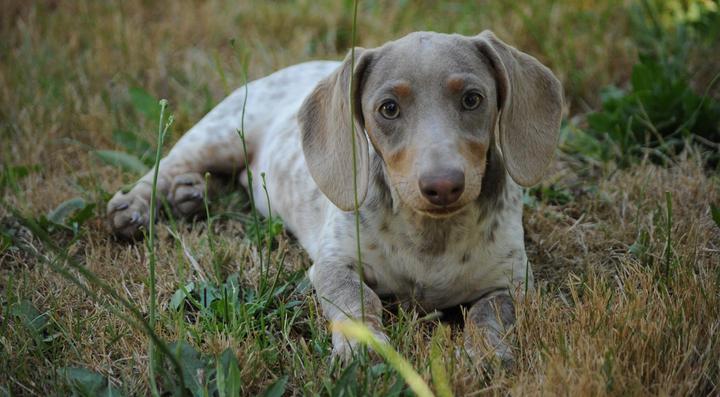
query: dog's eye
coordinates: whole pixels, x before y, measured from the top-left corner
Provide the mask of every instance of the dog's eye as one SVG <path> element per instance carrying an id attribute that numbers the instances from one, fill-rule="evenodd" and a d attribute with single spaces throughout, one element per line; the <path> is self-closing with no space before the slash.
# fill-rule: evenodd
<path id="1" fill-rule="evenodd" d="M 399 115 L 399 105 L 396 101 L 392 100 L 387 100 L 380 105 L 379 111 L 383 117 L 389 120 L 396 119 Z"/>
<path id="2" fill-rule="evenodd" d="M 473 110 L 479 107 L 483 97 L 479 94 L 474 92 L 470 92 L 465 94 L 462 98 L 462 105 L 465 110 Z"/>

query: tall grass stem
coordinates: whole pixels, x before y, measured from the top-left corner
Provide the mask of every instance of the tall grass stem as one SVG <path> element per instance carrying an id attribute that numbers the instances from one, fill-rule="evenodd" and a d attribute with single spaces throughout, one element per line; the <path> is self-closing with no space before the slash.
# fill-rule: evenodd
<path id="1" fill-rule="evenodd" d="M 260 223 L 256 207 L 253 189 L 253 178 L 252 171 L 249 166 L 249 162 L 246 139 L 245 136 L 245 118 L 249 87 L 248 86 L 248 60 L 246 56 L 242 61 L 243 66 L 242 70 L 244 89 L 244 95 L 241 113 L 241 127 L 237 132 L 242 142 L 243 158 L 247 179 L 248 192 L 253 220 L 256 231 L 260 231 Z M 263 259 L 261 250 L 262 244 L 262 240 L 260 234 L 256 233 L 256 245 L 258 250 L 260 265 L 260 279 L 264 280 L 263 276 L 264 272 Z M 232 44 L 234 45 L 234 40 Z"/>
<path id="2" fill-rule="evenodd" d="M 348 91 L 349 95 L 350 110 L 349 115 L 350 119 L 352 148 L 353 176 L 354 206 L 355 229 L 356 235 L 357 265 L 356 267 L 360 281 L 359 286 L 359 293 L 361 308 L 361 320 L 365 321 L 364 282 L 364 275 L 360 234 L 360 213 L 357 180 L 358 171 L 357 166 L 357 147 L 354 117 L 355 103 L 354 86 L 355 52 L 358 5 L 359 1 L 353 0 L 353 15 L 351 37 L 351 66 L 349 87 Z"/>

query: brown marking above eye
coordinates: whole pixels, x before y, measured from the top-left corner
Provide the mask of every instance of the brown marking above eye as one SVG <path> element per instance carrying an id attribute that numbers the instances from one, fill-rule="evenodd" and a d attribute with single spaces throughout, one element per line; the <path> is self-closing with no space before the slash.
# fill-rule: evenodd
<path id="1" fill-rule="evenodd" d="M 465 82 L 464 79 L 456 77 L 452 77 L 454 78 L 449 78 L 447 82 L 447 85 L 450 90 L 454 92 L 459 92 L 463 90 L 465 86 Z"/>
<path id="2" fill-rule="evenodd" d="M 412 90 L 411 89 L 410 85 L 406 82 L 400 82 L 395 84 L 392 88 L 392 92 L 399 97 L 406 97 L 410 95 Z"/>

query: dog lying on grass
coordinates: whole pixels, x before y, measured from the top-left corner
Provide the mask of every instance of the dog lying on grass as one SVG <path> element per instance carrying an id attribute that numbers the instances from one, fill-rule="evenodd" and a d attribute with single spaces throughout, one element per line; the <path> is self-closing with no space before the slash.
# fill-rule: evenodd
<path id="1" fill-rule="evenodd" d="M 471 37 L 419 31 L 374 49 L 356 49 L 353 69 L 350 55 L 342 62 L 315 61 L 292 66 L 238 88 L 186 133 L 160 163 L 157 189 L 178 216 L 191 216 L 203 209 L 204 173 L 232 173 L 242 168 L 247 160 L 253 173 L 265 172 L 271 205 L 314 261 L 308 273 L 328 320 L 360 319 L 364 308 L 364 321 L 379 338 L 387 340 L 382 328 L 382 296 L 393 296 L 429 311 L 467 303 L 466 348 L 474 352 L 469 329 L 481 330 L 486 344 L 504 361 L 513 357 L 505 335 L 515 321 L 513 298 L 533 284 L 523 242 L 521 186 L 537 184 L 551 160 L 557 144 L 562 107 L 561 85 L 552 72 L 533 58 L 500 41 L 490 31 Z M 118 192 L 108 204 L 108 216 L 115 234 L 131 238 L 148 224 L 152 171 L 126 193 Z M 355 342 L 333 332 L 333 356 L 349 358 Z M 362 279 L 358 272 L 355 219 L 355 180 L 359 207 Z M 243 127 L 249 158 L 245 160 L 238 130 Z M 256 197 L 265 196 L 256 178 L 252 188 Z M 258 211 L 267 215 L 267 204 L 257 202 Z"/>

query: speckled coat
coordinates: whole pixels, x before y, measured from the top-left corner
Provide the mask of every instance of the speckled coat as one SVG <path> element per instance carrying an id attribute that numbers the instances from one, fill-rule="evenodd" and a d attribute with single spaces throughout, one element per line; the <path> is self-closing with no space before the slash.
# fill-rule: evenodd
<path id="1" fill-rule="evenodd" d="M 265 172 L 271 207 L 314 260 L 308 274 L 330 321 L 361 317 L 360 308 L 364 306 L 366 323 L 383 339 L 381 297 L 392 297 L 429 311 L 468 303 L 468 325 L 483 331 L 486 343 L 501 359 L 510 359 L 513 352 L 504 335 L 514 321 L 513 294 L 533 285 L 523 240 L 521 188 L 539 181 L 556 146 L 562 101 L 560 85 L 550 71 L 533 58 L 503 43 L 488 31 L 474 37 L 420 32 L 371 50 L 357 49 L 355 63 L 348 58 L 343 62 L 317 61 L 292 66 L 242 87 L 225 99 L 179 140 L 160 165 L 159 187 L 178 215 L 190 215 L 201 209 L 204 189 L 203 172 L 239 172 L 245 161 L 238 130 L 243 129 L 254 175 Z M 133 236 L 148 220 L 149 185 L 153 174 L 147 174 L 129 193 L 118 192 L 107 206 L 112 229 L 120 236 Z M 452 205 L 438 206 L 428 202 L 416 186 L 418 178 L 449 166 L 462 170 L 465 182 L 463 194 Z M 363 279 L 358 274 L 354 211 L 354 199 L 351 137 L 355 132 Z M 333 333 L 334 355 L 348 358 L 355 343 Z M 390 101 L 401 110 L 399 117 L 386 117 L 380 109 Z M 473 108 L 459 106 L 471 94 L 481 98 L 482 103 Z M 254 178 L 254 197 L 265 197 L 258 179 Z M 257 200 L 257 209 L 267 215 L 266 200 Z M 360 288 L 364 288 L 364 302 L 360 302 Z M 465 344 L 471 352 L 478 347 Z"/>

